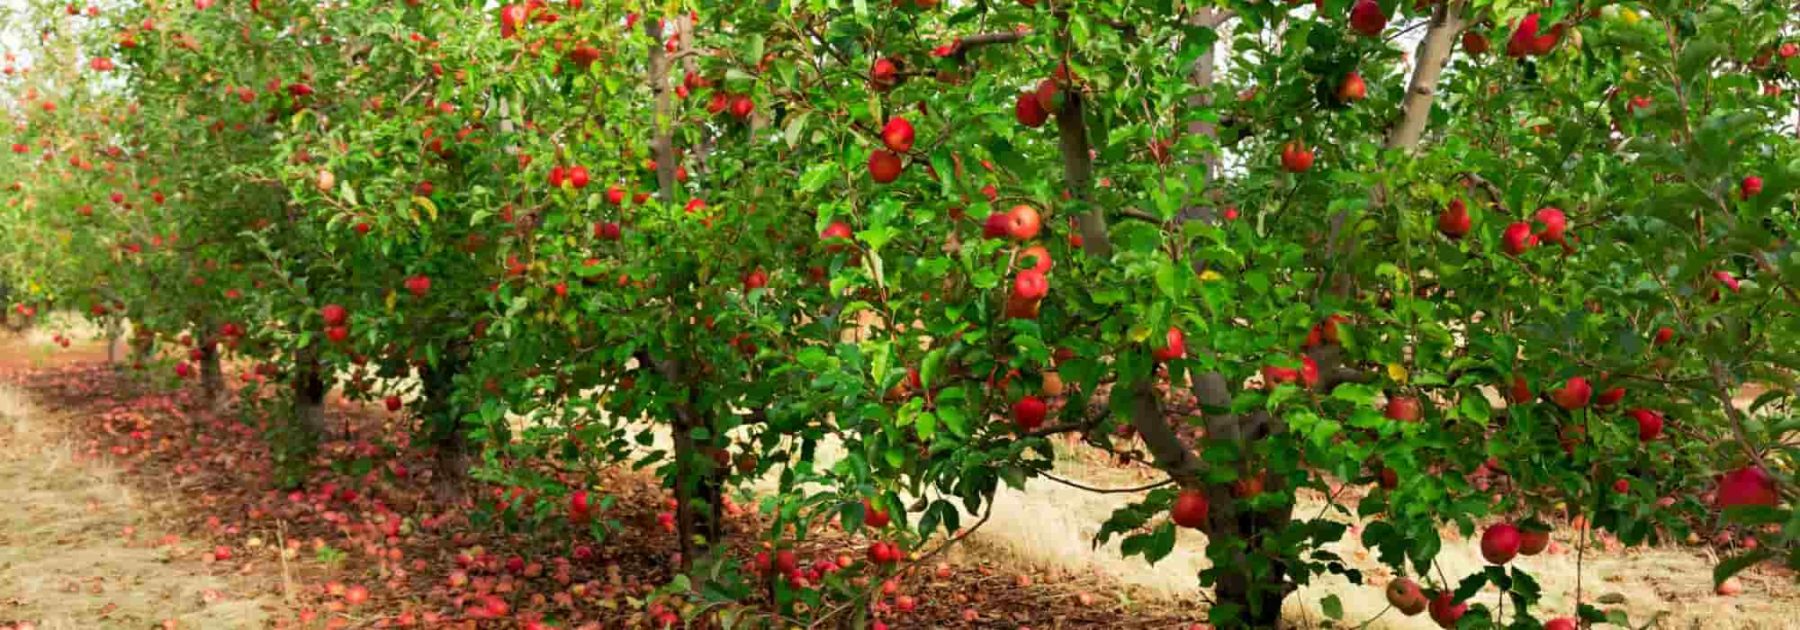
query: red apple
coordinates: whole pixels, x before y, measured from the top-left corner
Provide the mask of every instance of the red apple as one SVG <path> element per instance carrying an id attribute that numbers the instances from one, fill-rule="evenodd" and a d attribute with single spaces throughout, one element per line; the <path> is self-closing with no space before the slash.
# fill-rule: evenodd
<path id="1" fill-rule="evenodd" d="M 1472 30 L 1464 32 L 1462 36 L 1462 45 L 1465 52 L 1471 55 L 1480 55 L 1485 53 L 1489 49 L 1490 45 L 1489 40 L 1482 34 Z"/>
<path id="2" fill-rule="evenodd" d="M 1336 96 L 1339 101 L 1346 102 L 1353 102 L 1363 100 L 1366 96 L 1366 85 L 1359 73 L 1352 71 L 1344 78 L 1337 90 Z"/>
<path id="3" fill-rule="evenodd" d="M 389 395 L 383 400 L 388 411 L 392 412 L 399 411 L 403 406 L 403 402 L 400 396 L 396 395 Z"/>
<path id="4" fill-rule="evenodd" d="M 1551 28 L 1548 33 L 1541 33 L 1541 16 L 1535 12 L 1526 16 L 1516 25 L 1508 44 L 1507 55 L 1511 57 L 1539 56 L 1550 53 L 1560 37 L 1562 27 L 1558 25 Z"/>
<path id="5" fill-rule="evenodd" d="M 754 102 L 748 95 L 737 95 L 731 99 L 730 106 L 730 111 L 732 115 L 740 119 L 748 119 L 754 111 Z"/>
<path id="6" fill-rule="evenodd" d="M 885 146 L 894 153 L 905 153 L 911 149 L 915 141 L 915 134 L 913 126 L 905 118 L 897 116 L 889 119 L 882 129 L 880 135 Z"/>
<path id="7" fill-rule="evenodd" d="M 1430 617 L 1442 628 L 1448 629 L 1456 627 L 1458 621 L 1467 611 L 1468 603 L 1456 603 L 1453 599 L 1453 593 L 1445 591 L 1439 593 L 1431 599 L 1429 606 Z"/>
<path id="8" fill-rule="evenodd" d="M 1032 128 L 1040 127 L 1048 120 L 1049 114 L 1039 103 L 1033 93 L 1021 93 L 1015 105 L 1015 117 L 1019 123 Z"/>
<path id="9" fill-rule="evenodd" d="M 1554 403 L 1565 410 L 1574 410 L 1586 407 L 1590 402 L 1592 395 L 1592 388 L 1584 377 L 1576 376 L 1568 379 L 1565 383 L 1564 387 L 1552 390 L 1550 396 Z"/>
<path id="10" fill-rule="evenodd" d="M 1032 269 L 1045 274 L 1051 271 L 1053 262 L 1047 249 L 1040 245 L 1034 245 L 1021 251 L 1017 259 L 1019 265 L 1023 268 Z"/>
<path id="11" fill-rule="evenodd" d="M 1384 416 L 1395 421 L 1406 422 L 1417 422 L 1422 416 L 1422 405 L 1420 400 L 1416 397 L 1408 395 L 1396 395 L 1388 398 L 1384 411 Z"/>
<path id="12" fill-rule="evenodd" d="M 1152 358 L 1158 362 L 1166 362 L 1185 357 L 1186 350 L 1184 333 L 1180 328 L 1172 326 L 1166 331 L 1163 344 L 1152 349 Z"/>
<path id="13" fill-rule="evenodd" d="M 1539 237 L 1532 233 L 1532 227 L 1530 223 L 1521 221 L 1508 225 L 1502 236 L 1502 250 L 1509 255 L 1517 256 L 1522 254 L 1536 245 Z"/>
<path id="14" fill-rule="evenodd" d="M 1480 542 L 1480 546 L 1483 557 L 1491 564 L 1504 565 L 1518 555 L 1521 547 L 1522 541 L 1519 529 L 1510 523 L 1499 523 L 1491 526 L 1484 532 Z"/>
<path id="15" fill-rule="evenodd" d="M 1534 556 L 1544 551 L 1548 546 L 1551 533 L 1547 530 L 1527 527 L 1520 530 L 1520 536 L 1519 555 Z"/>
<path id="16" fill-rule="evenodd" d="M 588 170 L 583 166 L 577 166 L 567 168 L 567 181 L 574 189 L 583 189 L 588 185 L 590 178 Z"/>
<path id="17" fill-rule="evenodd" d="M 1360 34 L 1371 37 L 1380 35 L 1385 27 L 1388 17 L 1377 0 L 1357 0 L 1352 6 L 1349 20 L 1352 30 Z"/>
<path id="18" fill-rule="evenodd" d="M 843 251 L 853 238 L 852 228 L 846 223 L 842 221 L 832 221 L 821 234 L 819 238 L 826 243 L 826 250 L 833 253 Z"/>
<path id="19" fill-rule="evenodd" d="M 343 325 L 347 318 L 348 310 L 337 304 L 328 304 L 321 308 L 321 315 L 326 325 L 331 326 Z"/>
<path id="20" fill-rule="evenodd" d="M 1567 617 L 1559 617 L 1546 622 L 1544 626 L 1544 630 L 1578 630 L 1579 626 L 1575 619 Z"/>
<path id="21" fill-rule="evenodd" d="M 1673 339 L 1675 332 L 1671 327 L 1664 326 L 1657 329 L 1654 334 L 1652 342 L 1656 345 L 1661 345 L 1669 343 Z"/>
<path id="22" fill-rule="evenodd" d="M 889 183 L 897 179 L 903 170 L 903 165 L 899 156 L 886 150 L 876 150 L 871 152 L 867 165 L 867 169 L 874 182 L 883 184 Z"/>
<path id="23" fill-rule="evenodd" d="M 1289 172 L 1296 173 L 1305 172 L 1311 168 L 1315 159 L 1313 150 L 1307 147 L 1298 140 L 1294 140 L 1283 145 L 1281 153 L 1280 160 L 1283 169 Z"/>
<path id="24" fill-rule="evenodd" d="M 1041 229 L 1041 218 L 1037 210 L 1032 205 L 1020 204 L 1013 207 L 1006 215 L 1006 223 L 1007 235 L 1014 241 L 1027 241 L 1037 237 Z"/>
<path id="25" fill-rule="evenodd" d="M 1759 195 L 1763 189 L 1763 180 L 1758 176 L 1750 175 L 1744 177 L 1740 183 L 1740 198 L 1746 199 Z"/>
<path id="26" fill-rule="evenodd" d="M 1171 520 L 1180 527 L 1199 529 L 1205 526 L 1209 510 L 1209 503 L 1204 493 L 1194 489 L 1185 489 L 1179 493 L 1170 511 Z"/>
<path id="27" fill-rule="evenodd" d="M 1019 429 L 1023 431 L 1031 431 L 1041 427 L 1047 415 L 1047 404 L 1042 400 L 1034 396 L 1027 396 L 1014 403 L 1012 410 L 1014 420 Z"/>
<path id="28" fill-rule="evenodd" d="M 1761 468 L 1754 466 L 1747 466 L 1721 475 L 1718 481 L 1716 496 L 1716 504 L 1721 508 L 1741 506 L 1775 506 L 1779 499 L 1774 478 Z"/>
<path id="29" fill-rule="evenodd" d="M 1640 442 L 1654 441 L 1662 433 L 1665 423 L 1663 415 L 1659 412 L 1653 410 L 1638 408 L 1627 412 L 1636 421 Z"/>
<path id="30" fill-rule="evenodd" d="M 1385 590 L 1386 598 L 1390 605 L 1406 616 L 1415 616 L 1426 609 L 1428 601 L 1417 583 L 1409 578 L 1402 577 L 1391 581 Z"/>
<path id="31" fill-rule="evenodd" d="M 1026 269 L 1018 272 L 1015 277 L 1011 294 L 1014 299 L 1025 301 L 1034 301 L 1042 299 L 1048 292 L 1048 279 L 1041 273 L 1032 269 Z"/>
<path id="32" fill-rule="evenodd" d="M 1559 244 L 1563 242 L 1568 223 L 1566 215 L 1559 209 L 1552 207 L 1546 207 L 1538 210 L 1534 216 L 1534 220 L 1545 227 L 1537 234 L 1540 241 Z"/>
<path id="33" fill-rule="evenodd" d="M 407 290 L 417 297 L 424 297 L 431 287 L 431 281 L 429 277 L 421 274 L 412 276 L 405 279 L 404 285 Z"/>
<path id="34" fill-rule="evenodd" d="M 1439 215 L 1437 224 L 1439 232 L 1451 239 L 1460 239 L 1468 233 L 1472 226 L 1472 220 L 1464 201 L 1455 198 Z"/>
<path id="35" fill-rule="evenodd" d="M 884 91 L 893 87 L 898 83 L 900 70 L 898 65 L 893 59 L 884 58 L 874 61 L 870 71 L 870 83 L 878 90 Z"/>
<path id="36" fill-rule="evenodd" d="M 601 222 L 595 224 L 594 231 L 595 236 L 603 240 L 614 241 L 619 241 L 622 237 L 622 230 L 620 225 L 615 222 Z"/>

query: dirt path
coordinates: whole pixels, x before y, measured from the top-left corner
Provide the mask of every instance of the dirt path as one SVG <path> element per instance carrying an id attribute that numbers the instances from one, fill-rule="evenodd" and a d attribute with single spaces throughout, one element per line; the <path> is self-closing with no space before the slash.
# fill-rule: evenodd
<path id="1" fill-rule="evenodd" d="M 280 602 L 237 576 L 220 577 L 198 559 L 202 552 L 177 539 L 166 538 L 145 499 L 117 480 L 117 471 L 102 461 L 79 459 L 78 450 L 58 436 L 54 419 L 9 385 L 0 384 L 0 493 L 8 503 L 0 512 L 0 625 L 41 630 L 168 627 L 218 629 L 263 628 Z M 0 355 L 18 359 L 12 348 L 0 347 Z"/>

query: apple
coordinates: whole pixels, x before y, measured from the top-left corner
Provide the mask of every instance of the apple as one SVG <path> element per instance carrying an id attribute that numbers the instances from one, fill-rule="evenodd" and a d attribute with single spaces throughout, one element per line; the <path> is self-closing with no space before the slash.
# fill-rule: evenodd
<path id="1" fill-rule="evenodd" d="M 1586 407 L 1589 403 L 1592 396 L 1592 388 L 1584 377 L 1577 376 L 1567 379 L 1563 387 L 1551 391 L 1550 396 L 1554 403 L 1565 410 L 1574 410 Z"/>
<path id="2" fill-rule="evenodd" d="M 1358 0 L 1352 5 L 1349 19 L 1352 30 L 1360 34 L 1371 37 L 1380 35 L 1385 27 L 1388 17 L 1377 0 Z"/>
<path id="3" fill-rule="evenodd" d="M 602 52 L 597 48 L 588 44 L 582 44 L 573 48 L 568 54 L 568 58 L 572 65 L 579 68 L 584 71 L 589 69 L 592 64 L 600 58 Z"/>
<path id="4" fill-rule="evenodd" d="M 1572 618 L 1566 617 L 1559 617 L 1546 622 L 1544 626 L 1544 630 L 1578 630 L 1579 627 L 1577 621 Z"/>
<path id="5" fill-rule="evenodd" d="M 326 325 L 331 326 L 343 325 L 346 321 L 348 312 L 343 306 L 336 304 L 328 304 L 321 308 L 321 315 Z"/>
<path id="6" fill-rule="evenodd" d="M 1453 199 L 1439 215 L 1437 223 L 1438 229 L 1442 234 L 1451 239 L 1460 239 L 1468 233 L 1473 225 L 1465 203 L 1459 199 Z"/>
<path id="7" fill-rule="evenodd" d="M 1386 598 L 1390 605 L 1406 616 L 1415 616 L 1426 609 L 1428 601 L 1416 581 L 1409 578 L 1401 577 L 1390 582 L 1385 590 Z"/>
<path id="8" fill-rule="evenodd" d="M 1031 269 L 1044 274 L 1050 272 L 1053 266 L 1053 262 L 1047 249 L 1040 245 L 1034 245 L 1021 251 L 1017 258 L 1020 268 Z"/>
<path id="9" fill-rule="evenodd" d="M 1739 506 L 1775 506 L 1779 500 L 1774 478 L 1761 468 L 1753 465 L 1728 472 L 1720 476 L 1717 486 L 1716 503 L 1721 509 Z"/>
<path id="10" fill-rule="evenodd" d="M 1550 541 L 1550 532 L 1545 529 L 1541 529 L 1528 526 L 1520 529 L 1519 555 L 1534 556 L 1542 552 L 1547 548 Z"/>
<path id="11" fill-rule="evenodd" d="M 864 520 L 864 524 L 871 528 L 879 529 L 887 526 L 890 522 L 890 514 L 885 510 L 876 509 L 870 500 L 866 498 L 862 500 L 865 515 Z"/>
<path id="12" fill-rule="evenodd" d="M 1336 95 L 1337 99 L 1342 102 L 1355 102 L 1366 98 L 1367 87 L 1365 82 L 1359 73 L 1352 71 L 1344 78 L 1337 90 Z"/>
<path id="13" fill-rule="evenodd" d="M 1785 42 L 1780 45 L 1778 49 L 1778 53 L 1782 58 L 1787 59 L 1800 55 L 1800 45 L 1793 42 Z"/>
<path id="14" fill-rule="evenodd" d="M 1304 356 L 1301 361 L 1302 365 L 1299 371 L 1300 381 L 1305 388 L 1311 389 L 1317 386 L 1320 377 L 1318 363 L 1310 356 Z"/>
<path id="15" fill-rule="evenodd" d="M 1536 222 L 1543 224 L 1544 228 L 1537 235 L 1540 241 L 1559 244 L 1563 242 L 1568 223 L 1566 215 L 1559 209 L 1552 207 L 1546 207 L 1538 210 L 1533 217 Z"/>
<path id="16" fill-rule="evenodd" d="M 1170 510 L 1171 520 L 1180 527 L 1199 529 L 1205 526 L 1209 510 L 1209 503 L 1204 493 L 1195 489 L 1184 489 L 1178 495 Z"/>
<path id="17" fill-rule="evenodd" d="M 885 184 L 896 180 L 902 172 L 903 165 L 899 156 L 886 150 L 876 150 L 871 152 L 867 164 L 867 169 L 874 182 Z"/>
<path id="18" fill-rule="evenodd" d="M 429 277 L 421 274 L 408 277 L 404 281 L 404 287 L 416 297 L 424 297 L 431 287 L 431 281 Z"/>
<path id="19" fill-rule="evenodd" d="M 327 340 L 333 343 L 342 343 L 348 339 L 349 333 L 347 326 L 327 326 L 324 331 Z"/>
<path id="20" fill-rule="evenodd" d="M 1674 337 L 1675 331 L 1670 327 L 1664 326 L 1657 329 L 1654 334 L 1652 342 L 1656 345 L 1663 345 L 1669 343 Z"/>
<path id="21" fill-rule="evenodd" d="M 1613 483 L 1612 488 L 1616 493 L 1625 494 L 1630 491 L 1630 484 L 1628 479 L 1620 478 Z"/>
<path id="22" fill-rule="evenodd" d="M 843 251 L 852 239 L 852 229 L 848 224 L 842 221 L 833 221 L 821 232 L 820 237 L 826 244 L 826 250 L 833 253 Z"/>
<path id="23" fill-rule="evenodd" d="M 1314 151 L 1297 140 L 1293 140 L 1283 145 L 1280 157 L 1281 166 L 1285 170 L 1292 173 L 1300 173 L 1309 170 L 1315 162 Z"/>
<path id="24" fill-rule="evenodd" d="M 766 287 L 768 282 L 768 274 L 763 270 L 759 268 L 752 271 L 745 275 L 743 282 L 745 291 L 749 291 Z"/>
<path id="25" fill-rule="evenodd" d="M 885 146 L 894 153 L 905 153 L 911 149 L 915 141 L 915 132 L 911 123 L 902 117 L 897 116 L 889 119 L 882 129 L 880 135 Z"/>
<path id="26" fill-rule="evenodd" d="M 1502 523 L 1489 526 L 1482 536 L 1480 543 L 1481 554 L 1490 564 L 1504 565 L 1518 555 L 1522 542 L 1520 531 L 1516 526 L 1509 523 Z"/>
<path id="27" fill-rule="evenodd" d="M 622 205 L 625 199 L 625 191 L 617 185 L 613 185 L 608 188 L 605 196 L 608 203 L 615 206 Z"/>
<path id="28" fill-rule="evenodd" d="M 1446 629 L 1455 628 L 1459 619 L 1467 612 L 1468 603 L 1456 603 L 1453 599 L 1453 593 L 1446 591 L 1442 591 L 1432 598 L 1428 606 L 1430 616 L 1440 627 Z"/>
<path id="29" fill-rule="evenodd" d="M 396 395 L 389 395 L 383 400 L 388 411 L 393 412 L 399 411 L 403 406 L 403 402 L 400 396 Z"/>
<path id="30" fill-rule="evenodd" d="M 1763 189 L 1763 180 L 1758 176 L 1754 175 L 1744 176 L 1739 185 L 1741 199 L 1746 199 L 1759 195 Z"/>
<path id="31" fill-rule="evenodd" d="M 1638 435 L 1641 442 L 1651 442 L 1661 435 L 1665 424 L 1665 419 L 1661 413 L 1653 410 L 1638 408 L 1627 412 L 1636 421 L 1638 429 Z"/>
<path id="32" fill-rule="evenodd" d="M 567 168 L 567 181 L 574 189 L 583 189 L 588 185 L 590 178 L 588 170 L 583 166 L 577 166 Z"/>
<path id="33" fill-rule="evenodd" d="M 1039 103 L 1033 93 L 1022 93 L 1018 97 L 1015 107 L 1015 117 L 1019 123 L 1031 128 L 1041 127 L 1048 120 L 1049 114 Z"/>
<path id="34" fill-rule="evenodd" d="M 1488 39 L 1482 34 L 1472 30 L 1464 32 L 1462 36 L 1462 45 L 1465 52 L 1471 55 L 1480 55 L 1489 50 L 1490 44 Z"/>
<path id="35" fill-rule="evenodd" d="M 1532 233 L 1531 223 L 1520 221 L 1508 225 L 1502 236 L 1502 250 L 1509 255 L 1517 256 L 1522 254 L 1537 245 L 1538 237 Z"/>
<path id="36" fill-rule="evenodd" d="M 1020 204 L 1014 206 L 1006 215 L 1006 235 L 1015 241 L 1027 241 L 1037 237 L 1041 229 L 1041 218 L 1037 210 L 1032 205 Z"/>
<path id="37" fill-rule="evenodd" d="M 740 119 L 748 119 L 754 111 L 754 102 L 748 95 L 737 95 L 730 101 L 730 113 L 734 116 Z"/>
<path id="38" fill-rule="evenodd" d="M 1531 13 L 1523 18 L 1516 26 L 1510 38 L 1507 49 L 1507 55 L 1511 57 L 1541 56 L 1550 52 L 1555 47 L 1563 28 L 1559 25 L 1551 28 L 1548 33 L 1541 33 L 1541 16 L 1537 13 Z"/>
<path id="39" fill-rule="evenodd" d="M 1018 272 L 1014 280 L 1011 296 L 1015 299 L 1025 301 L 1038 301 L 1047 295 L 1048 287 L 1048 281 L 1044 274 L 1033 269 L 1025 269 Z"/>
<path id="40" fill-rule="evenodd" d="M 1396 395 L 1388 398 L 1384 410 L 1384 416 L 1395 421 L 1406 422 L 1417 422 L 1422 416 L 1422 403 L 1417 397 L 1406 395 Z"/>
<path id="41" fill-rule="evenodd" d="M 1047 415 L 1047 404 L 1041 399 L 1034 396 L 1026 396 L 1015 402 L 1012 408 L 1012 412 L 1015 423 L 1020 430 L 1029 432 L 1041 427 Z"/>
<path id="42" fill-rule="evenodd" d="M 601 222 L 594 225 L 594 236 L 603 240 L 616 241 L 621 240 L 622 234 L 621 226 L 615 222 Z"/>
<path id="43" fill-rule="evenodd" d="M 1152 358 L 1158 362 L 1166 362 L 1185 357 L 1186 350 L 1184 332 L 1179 328 L 1171 325 L 1166 332 L 1163 340 L 1163 344 L 1152 349 Z"/>
<path id="44" fill-rule="evenodd" d="M 983 221 L 983 237 L 991 239 L 996 239 L 1005 238 L 1008 233 L 1008 213 L 996 212 L 987 216 Z"/>
<path id="45" fill-rule="evenodd" d="M 888 58 L 883 58 L 875 61 L 871 67 L 869 81 L 877 90 L 884 91 L 890 89 L 898 84 L 900 69 L 897 62 Z"/>
<path id="46" fill-rule="evenodd" d="M 1060 93 L 1060 89 L 1055 79 L 1047 78 L 1040 81 L 1033 93 L 1033 97 L 1041 110 L 1047 113 L 1059 111 L 1063 103 L 1063 98 Z"/>

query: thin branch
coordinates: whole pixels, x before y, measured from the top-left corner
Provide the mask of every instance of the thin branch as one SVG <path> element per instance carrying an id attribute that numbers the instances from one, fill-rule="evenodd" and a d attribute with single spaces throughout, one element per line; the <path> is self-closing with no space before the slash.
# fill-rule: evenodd
<path id="1" fill-rule="evenodd" d="M 1049 473 L 1041 473 L 1042 477 L 1051 481 L 1071 487 L 1094 493 L 1107 494 L 1129 494 L 1145 492 L 1175 483 L 1174 479 L 1166 479 L 1156 482 L 1136 487 L 1118 488 L 1103 488 L 1086 485 L 1082 483 L 1059 477 Z"/>

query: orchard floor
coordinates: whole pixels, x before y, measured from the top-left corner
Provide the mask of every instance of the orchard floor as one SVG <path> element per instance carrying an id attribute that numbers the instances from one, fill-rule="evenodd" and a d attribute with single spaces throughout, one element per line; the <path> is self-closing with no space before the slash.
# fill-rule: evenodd
<path id="1" fill-rule="evenodd" d="M 94 344 L 52 350 L 45 335 L 0 339 L 0 482 L 13 505 L 0 513 L 0 626 L 27 620 L 38 628 L 141 628 L 172 620 L 181 628 L 512 627 L 547 613 L 563 628 L 644 627 L 642 594 L 667 577 L 663 567 L 675 541 L 655 521 L 664 497 L 642 475 L 621 472 L 606 475 L 607 491 L 621 498 L 609 514 L 624 526 L 583 558 L 565 531 L 553 536 L 514 536 L 467 524 L 468 507 L 434 505 L 423 474 L 321 477 L 336 488 L 314 483 L 303 497 L 274 492 L 267 481 L 269 454 L 251 432 L 234 429 L 235 422 L 190 411 L 185 398 L 134 385 L 102 366 L 105 350 Z M 987 525 L 947 556 L 948 577 L 938 577 L 934 566 L 901 579 L 901 591 L 920 601 L 913 613 L 887 615 L 891 628 L 1179 628 L 1202 617 L 1192 576 L 1204 566 L 1204 536 L 1184 532 L 1175 553 L 1154 567 L 1091 547 L 1091 535 L 1125 496 L 1090 494 L 1054 482 L 1035 480 L 1021 491 L 1004 490 Z M 1604 607 L 1624 606 L 1638 626 L 1658 617 L 1651 628 L 1800 628 L 1800 592 L 1792 575 L 1760 568 L 1741 575 L 1744 591 L 1735 597 L 1713 595 L 1709 577 L 1715 558 L 1707 547 L 1624 549 L 1600 540 L 1579 556 L 1583 598 Z M 1379 587 L 1332 582 L 1307 587 L 1290 600 L 1285 620 L 1293 627 L 1326 627 L 1319 600 L 1336 594 L 1353 627 L 1386 608 Z M 351 438 L 333 442 L 326 451 L 345 460 L 352 452 L 400 445 L 397 460 L 412 470 L 429 470 L 430 460 L 411 455 L 403 445 L 382 444 L 382 436 L 399 435 L 383 412 L 333 400 L 332 427 L 351 427 Z M 1519 561 L 1539 577 L 1551 607 L 1573 608 L 1578 555 L 1561 535 L 1552 553 Z M 1061 476 L 1100 486 L 1136 485 L 1148 477 L 1140 470 L 1113 467 L 1071 446 L 1059 466 Z M 865 542 L 842 532 L 823 532 L 803 549 L 802 560 L 859 554 Z M 1448 536 L 1440 561 L 1446 574 L 1464 575 L 1481 565 L 1475 544 Z M 1336 551 L 1380 580 L 1379 566 L 1358 543 L 1342 543 Z M 1433 628 L 1423 617 L 1403 618 L 1391 612 L 1372 621 L 1367 628 Z M 405 516 L 404 529 L 392 539 L 381 534 L 387 515 Z M 508 609 L 502 621 L 479 620 L 497 600 Z M 1317 496 L 1295 513 L 1308 515 L 1324 505 Z M 734 518 L 733 527 L 750 532 L 753 515 Z M 520 556 L 526 567 L 508 570 L 505 558 Z"/>

